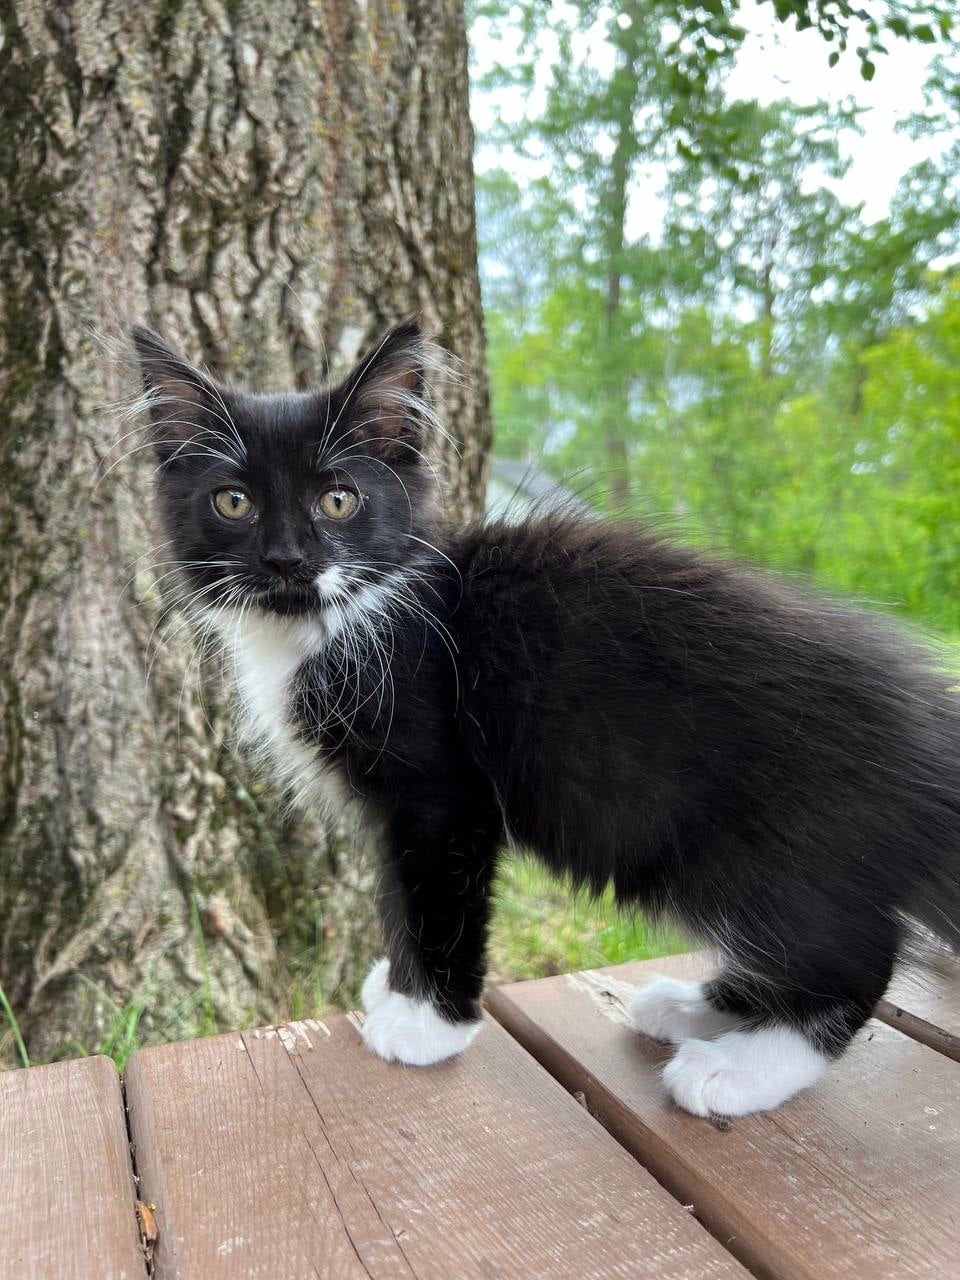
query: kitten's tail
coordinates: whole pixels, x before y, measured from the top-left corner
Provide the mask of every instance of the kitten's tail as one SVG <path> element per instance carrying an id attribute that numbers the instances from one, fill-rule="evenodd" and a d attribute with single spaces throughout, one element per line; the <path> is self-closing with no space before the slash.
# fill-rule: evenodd
<path id="1" fill-rule="evenodd" d="M 960 964 L 960 847 L 960 801 L 948 804 L 946 820 L 937 824 L 934 835 L 928 843 L 935 852 L 921 879 L 914 887 L 903 908 L 907 927 L 905 939 L 907 950 L 914 960 L 941 968 L 944 961 L 951 969 Z"/>
<path id="2" fill-rule="evenodd" d="M 938 959 L 960 961 L 960 696 L 960 685 L 953 685 L 953 675 L 949 689 L 937 688 L 938 696 L 926 700 L 931 714 L 922 754 L 911 764 L 909 773 L 927 784 L 913 788 L 915 836 L 905 854 L 906 865 L 915 867 L 913 886 L 903 910 L 908 919 L 908 949 L 915 954 L 924 952 Z M 942 670 L 953 671 L 956 660 L 954 656 L 940 659 L 938 681 L 943 679 Z"/>
<path id="3" fill-rule="evenodd" d="M 960 957 L 960 869 L 942 865 L 934 876 L 928 879 L 920 892 L 909 905 L 908 914 L 917 927 L 911 931 L 918 935 L 916 940 L 927 950 L 936 938 L 944 943 Z"/>

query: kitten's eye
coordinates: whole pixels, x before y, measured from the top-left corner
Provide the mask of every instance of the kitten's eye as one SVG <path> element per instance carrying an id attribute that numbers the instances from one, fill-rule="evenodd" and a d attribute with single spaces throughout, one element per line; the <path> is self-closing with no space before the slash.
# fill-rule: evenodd
<path id="1" fill-rule="evenodd" d="M 336 488 L 324 492 L 320 498 L 318 505 L 323 514 L 333 520 L 345 520 L 354 515 L 359 506 L 359 497 L 348 489 Z"/>
<path id="2" fill-rule="evenodd" d="M 213 497 L 213 503 L 218 513 L 226 519 L 235 520 L 242 520 L 253 512 L 253 504 L 250 498 L 242 489 L 234 488 L 225 488 L 214 492 Z"/>

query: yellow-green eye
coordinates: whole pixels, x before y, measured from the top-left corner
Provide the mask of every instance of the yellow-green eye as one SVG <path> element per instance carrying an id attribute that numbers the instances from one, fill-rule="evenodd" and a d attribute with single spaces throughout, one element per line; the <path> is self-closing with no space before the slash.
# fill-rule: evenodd
<path id="1" fill-rule="evenodd" d="M 324 492 L 320 498 L 318 505 L 323 514 L 332 520 L 345 520 L 354 515 L 359 506 L 359 497 L 352 491 L 340 488 L 335 488 Z"/>
<path id="2" fill-rule="evenodd" d="M 214 505 L 218 513 L 226 519 L 235 520 L 240 520 L 250 515 L 253 510 L 253 504 L 250 498 L 242 489 L 234 488 L 225 488 L 214 492 L 213 499 Z"/>

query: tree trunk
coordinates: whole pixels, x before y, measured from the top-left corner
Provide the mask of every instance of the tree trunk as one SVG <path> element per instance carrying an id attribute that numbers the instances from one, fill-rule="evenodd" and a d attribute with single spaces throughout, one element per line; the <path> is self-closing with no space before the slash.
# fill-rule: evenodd
<path id="1" fill-rule="evenodd" d="M 270 784 L 252 780 L 230 744 L 224 696 L 214 679 L 201 703 L 199 666 L 185 623 L 163 601 L 166 554 L 154 520 L 150 450 L 134 451 L 111 405 L 134 390 L 121 368 L 101 353 L 92 334 L 144 319 L 216 372 L 264 390 L 303 386 L 337 373 L 385 326 L 412 311 L 461 359 L 466 377 L 443 388 L 445 419 L 460 448 L 439 447 L 453 514 L 470 517 L 481 509 L 489 425 L 475 242 L 464 14 L 459 0 L 79 0 L 2 0 L 0 175 L 5 196 L 0 215 L 0 443 L 4 460 L 0 540 L 0 978 L 35 1058 L 75 1045 L 116 1047 L 115 1035 L 173 1036 L 271 1018 L 341 991 L 351 996 L 373 945 L 371 871 L 343 832 L 333 839 L 307 818 L 281 822 Z"/>

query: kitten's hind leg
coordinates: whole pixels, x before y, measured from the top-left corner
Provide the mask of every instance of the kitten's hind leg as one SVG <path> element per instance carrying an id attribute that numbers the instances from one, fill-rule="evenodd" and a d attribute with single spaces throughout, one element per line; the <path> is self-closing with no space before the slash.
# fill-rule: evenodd
<path id="1" fill-rule="evenodd" d="M 739 1116 L 774 1109 L 803 1089 L 817 1083 L 832 1060 L 840 1056 L 867 1018 L 889 982 L 896 949 L 895 929 L 880 927 L 867 943 L 848 947 L 844 954 L 830 958 L 812 950 L 795 956 L 786 970 L 745 975 L 732 972 L 705 986 L 706 998 L 718 1014 L 734 1018 L 739 1025 L 710 1039 L 699 1036 L 683 1040 L 662 1076 L 677 1105 L 697 1115 Z"/>
<path id="2" fill-rule="evenodd" d="M 684 981 L 666 977 L 659 977 L 637 991 L 630 1004 L 630 1014 L 637 1029 L 654 1039 L 665 1042 L 678 1043 L 691 1038 L 708 1038 L 738 1026 L 740 1021 L 736 1016 L 716 1007 L 709 999 L 709 984 L 702 982 Z"/>

